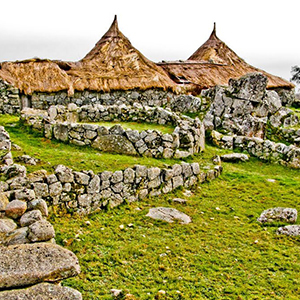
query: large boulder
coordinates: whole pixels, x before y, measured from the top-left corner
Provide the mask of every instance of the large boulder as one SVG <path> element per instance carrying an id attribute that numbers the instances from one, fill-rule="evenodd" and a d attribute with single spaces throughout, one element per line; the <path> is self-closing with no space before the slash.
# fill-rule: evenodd
<path id="1" fill-rule="evenodd" d="M 7 291 L 0 292 L 0 300 L 47 300 L 51 299 L 56 300 L 82 300 L 81 293 L 71 288 L 47 283 L 41 283 L 31 287 L 23 289 L 19 289 Z"/>
<path id="2" fill-rule="evenodd" d="M 80 274 L 80 268 L 78 260 L 74 253 L 57 245 L 49 243 L 36 243 L 34 244 L 28 244 L 4 247 L 0 247 L 0 290 L 10 288 L 26 286 L 42 282 L 55 282 L 65 278 L 71 277 Z"/>
<path id="3" fill-rule="evenodd" d="M 265 94 L 267 85 L 267 77 L 264 75 L 260 73 L 250 73 L 236 80 L 234 79 L 230 79 L 229 82 L 229 90 L 232 96 L 236 98 L 241 99 L 248 100 L 256 102 L 261 102 L 261 101 Z"/>
<path id="4" fill-rule="evenodd" d="M 300 225 L 289 225 L 282 227 L 278 228 L 277 233 L 277 234 L 281 234 L 289 236 L 300 236 Z"/>
<path id="5" fill-rule="evenodd" d="M 146 216 L 153 218 L 153 219 L 165 221 L 169 223 L 173 223 L 175 219 L 176 220 L 178 221 L 182 224 L 187 224 L 191 222 L 191 218 L 187 215 L 181 212 L 176 209 L 172 208 L 160 207 L 156 207 L 158 208 L 151 208 Z"/>
<path id="6" fill-rule="evenodd" d="M 257 220 L 258 222 L 263 223 L 270 223 L 275 221 L 280 222 L 295 223 L 297 220 L 297 210 L 292 208 L 277 207 L 275 208 L 271 208 L 264 211 L 262 213 L 258 219 Z"/>
<path id="7" fill-rule="evenodd" d="M 94 141 L 91 146 L 102 151 L 107 152 L 130 155 L 136 155 L 137 153 L 132 143 L 124 136 L 116 134 L 110 134 L 108 135 L 102 135 L 97 137 Z"/>

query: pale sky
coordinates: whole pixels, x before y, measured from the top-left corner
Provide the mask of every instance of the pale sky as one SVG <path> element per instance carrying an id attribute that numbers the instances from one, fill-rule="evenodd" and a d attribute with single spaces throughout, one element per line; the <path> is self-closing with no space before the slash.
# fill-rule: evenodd
<path id="1" fill-rule="evenodd" d="M 300 64 L 300 28 L 299 24 L 300 0 L 254 0 L 250 1 L 232 0 L 212 0 L 208 1 L 194 0 L 153 0 L 149 1 L 135 0 L 81 0 L 8 0 L 1 2 L 0 31 L 0 61 L 10 61 L 26 59 L 35 57 L 75 61 L 83 58 L 108 29 L 113 21 L 114 15 L 118 15 L 119 30 L 131 41 L 132 45 L 152 61 L 187 59 L 201 45 L 207 40 L 212 30 L 214 21 L 217 25 L 217 36 L 248 63 L 289 80 L 291 76 L 291 66 Z"/>

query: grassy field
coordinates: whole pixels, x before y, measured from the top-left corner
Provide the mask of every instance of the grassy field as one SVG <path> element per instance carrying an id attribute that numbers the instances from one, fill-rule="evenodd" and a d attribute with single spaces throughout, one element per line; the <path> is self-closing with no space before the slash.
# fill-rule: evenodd
<path id="1" fill-rule="evenodd" d="M 252 158 L 249 162 L 236 164 L 223 163 L 224 173 L 217 179 L 194 188 L 190 197 L 184 196 L 185 190 L 181 189 L 174 193 L 121 206 L 112 210 L 99 212 L 85 217 L 73 216 L 57 217 L 51 214 L 50 219 L 55 228 L 57 242 L 72 251 L 78 256 L 82 270 L 80 276 L 63 281 L 63 285 L 74 287 L 83 293 L 83 299 L 113 299 L 109 289 L 121 289 L 134 295 L 136 299 L 284 299 L 300 299 L 300 266 L 299 261 L 300 239 L 276 235 L 276 229 L 283 224 L 259 225 L 256 220 L 262 211 L 271 207 L 282 206 L 300 209 L 300 171 L 265 163 Z M 55 164 L 62 163 L 76 169 L 110 170 L 123 169 L 127 166 L 136 164 L 155 165 L 171 164 L 179 161 L 173 160 L 164 161 L 146 158 L 138 158 L 119 155 L 102 154 L 94 150 L 49 141 L 20 127 L 17 118 L 7 117 L 0 117 L 0 124 L 5 125 L 11 136 L 12 140 L 23 148 L 23 152 L 41 159 L 42 163 L 35 168 L 47 167 L 50 172 Z M 175 207 L 191 216 L 193 223 L 186 225 L 176 223 L 170 224 L 153 220 L 145 216 L 150 208 L 157 206 Z M 208 145 L 206 152 L 192 159 L 203 164 L 209 164 L 212 155 L 225 152 Z M 181 197 L 189 200 L 185 205 L 172 203 L 174 197 Z M 20 155 L 20 151 L 15 151 L 13 155 Z M 164 289 L 165 295 L 158 292 Z"/>
<path id="2" fill-rule="evenodd" d="M 35 166 L 27 166 L 29 172 L 31 172 L 43 168 L 50 172 L 53 172 L 53 168 L 59 164 L 64 164 L 77 171 L 84 170 L 92 170 L 95 172 L 100 172 L 106 170 L 114 171 L 138 164 L 149 166 L 155 166 L 162 167 L 166 164 L 173 164 L 179 161 L 178 160 L 172 159 L 157 159 L 144 157 L 126 156 L 122 155 L 105 153 L 89 147 L 78 146 L 71 144 L 66 144 L 53 140 L 49 140 L 43 137 L 42 135 L 27 128 L 22 127 L 18 122 L 18 117 L 10 116 L 0 115 L 0 125 L 4 126 L 9 133 L 12 141 L 21 147 L 23 151 L 12 151 L 14 157 L 26 154 L 41 160 L 41 162 Z M 136 129 L 132 124 L 131 125 L 132 129 Z"/>
<path id="3" fill-rule="evenodd" d="M 300 295 L 299 259 L 300 239 L 275 235 L 279 224 L 261 225 L 255 221 L 264 209 L 277 206 L 283 206 L 299 208 L 300 196 L 300 176 L 299 171 L 284 168 L 280 166 L 264 164 L 256 160 L 241 164 L 224 164 L 224 173 L 219 179 L 201 185 L 194 190 L 186 205 L 172 204 L 173 197 L 184 197 L 183 190 L 158 198 L 148 199 L 144 201 L 122 206 L 113 210 L 84 217 L 52 218 L 57 234 L 57 241 L 76 253 L 80 261 L 82 272 L 79 277 L 66 280 L 64 284 L 78 289 L 83 293 L 84 299 L 111 299 L 110 289 L 122 289 L 127 293 L 131 293 L 138 299 L 299 299 Z M 145 216 L 150 207 L 163 206 L 174 207 L 186 213 L 192 217 L 193 222 L 189 225 L 171 224 L 152 220 Z M 159 294 L 158 290 L 164 290 L 166 295 Z M 276 182 L 268 182 L 272 178 Z"/>

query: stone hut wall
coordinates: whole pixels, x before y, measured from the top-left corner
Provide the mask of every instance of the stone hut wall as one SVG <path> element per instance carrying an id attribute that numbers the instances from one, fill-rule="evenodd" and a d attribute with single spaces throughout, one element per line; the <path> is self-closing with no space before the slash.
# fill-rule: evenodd
<path id="1" fill-rule="evenodd" d="M 78 109 L 72 105 L 68 105 L 73 109 L 67 109 L 63 106 L 53 106 L 49 108 L 48 113 L 34 110 L 24 110 L 21 117 L 24 122 L 44 132 L 45 137 L 52 138 L 65 142 L 69 142 L 81 146 L 87 145 L 102 151 L 133 155 L 144 155 L 150 157 L 161 158 L 172 158 L 170 157 L 180 158 L 189 156 L 204 150 L 205 140 L 204 126 L 198 119 L 182 118 L 178 115 L 162 108 L 157 108 L 143 107 L 139 105 L 132 106 L 110 106 L 94 105 L 84 106 Z M 164 134 L 155 130 L 146 130 L 141 132 L 129 129 L 125 130 L 120 125 L 116 125 L 110 128 L 93 124 L 69 123 L 68 121 L 78 121 L 91 121 L 95 122 L 104 121 L 130 121 L 149 122 L 163 124 L 172 124 L 176 126 L 172 134 Z"/>
<path id="2" fill-rule="evenodd" d="M 21 109 L 21 100 L 19 92 L 19 90 L 8 84 L 2 80 L 0 80 L 0 114 L 10 114 L 12 115 L 19 114 Z"/>
<path id="3" fill-rule="evenodd" d="M 276 143 L 271 141 L 253 137 L 249 137 L 233 135 L 234 136 L 223 135 L 213 130 L 212 135 L 212 140 L 214 144 L 222 148 L 241 151 L 246 151 L 253 156 L 266 161 L 270 161 L 276 163 L 286 166 L 299 169 L 300 167 L 300 148 L 293 145 L 286 145 L 282 143 Z"/>
<path id="4" fill-rule="evenodd" d="M 38 177 L 46 176 L 46 171 L 39 171 L 26 177 L 26 167 L 14 164 L 11 154 L 11 143 L 9 135 L 5 130 L 4 127 L 0 127 L 0 149 L 2 154 L 0 162 L 0 175 L 4 174 L 9 179 L 5 182 L 0 180 L 0 278 L 0 300 L 17 299 L 52 299 L 63 293 L 68 299 L 81 300 L 82 298 L 80 292 L 67 287 L 63 287 L 56 285 L 63 279 L 77 275 L 81 272 L 78 260 L 74 253 L 55 244 L 55 232 L 53 226 L 47 221 L 48 211 L 48 207 L 46 201 L 38 197 L 33 188 L 25 188 L 25 181 L 29 186 L 29 182 L 34 183 Z"/>

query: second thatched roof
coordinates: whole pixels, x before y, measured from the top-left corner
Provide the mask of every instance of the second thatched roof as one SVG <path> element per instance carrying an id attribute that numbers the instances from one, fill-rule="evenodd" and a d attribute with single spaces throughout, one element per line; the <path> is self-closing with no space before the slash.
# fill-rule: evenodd
<path id="1" fill-rule="evenodd" d="M 166 90 L 171 90 L 175 91 L 177 89 L 176 85 L 169 77 L 163 69 L 148 59 L 132 46 L 130 42 L 121 32 L 118 27 L 116 16 L 111 26 L 104 36 L 100 39 L 93 49 L 80 61 L 67 72 L 72 78 L 74 89 L 80 91 L 86 90 L 103 91 L 108 92 L 114 90 L 121 90 L 138 89 L 143 90 L 153 88 L 160 88 Z"/>
<path id="2" fill-rule="evenodd" d="M 29 95 L 35 92 L 55 92 L 59 91 L 64 90 L 68 91 L 69 95 L 73 93 L 73 87 L 72 82 L 70 78 L 67 73 L 58 66 L 58 64 L 50 60 L 42 59 L 32 59 L 28 60 L 12 62 L 4 62 L 0 64 L 0 78 L 19 89 L 22 92 Z"/>
<path id="3" fill-rule="evenodd" d="M 216 36 L 216 28 L 214 24 L 214 28 L 209 38 L 202 46 L 198 48 L 196 52 L 189 57 L 187 61 L 158 63 L 169 73 L 171 78 L 180 84 L 185 84 L 188 90 L 196 91 L 197 92 L 202 89 L 211 87 L 217 85 L 227 85 L 230 78 L 238 78 L 248 73 L 253 73 L 258 72 L 264 74 L 268 79 L 267 89 L 280 88 L 285 88 L 289 89 L 294 88 L 293 84 L 277 76 L 272 75 L 248 64 L 241 58 L 222 41 Z"/>

